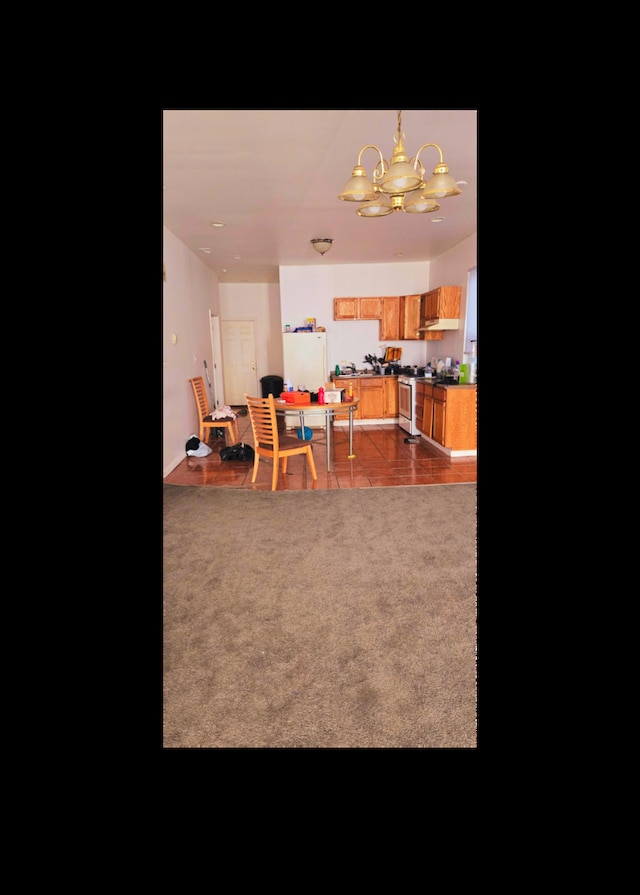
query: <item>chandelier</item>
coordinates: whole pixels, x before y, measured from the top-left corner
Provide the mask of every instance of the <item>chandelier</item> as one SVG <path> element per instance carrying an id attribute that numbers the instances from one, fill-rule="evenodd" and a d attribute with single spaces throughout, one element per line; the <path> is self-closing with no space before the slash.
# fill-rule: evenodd
<path id="1" fill-rule="evenodd" d="M 399 109 L 397 129 L 394 139 L 395 145 L 390 165 L 385 160 L 380 149 L 375 144 L 367 144 L 359 152 L 357 164 L 353 169 L 351 177 L 338 198 L 342 200 L 363 203 L 356 211 L 358 215 L 368 217 L 382 216 L 401 210 L 410 213 L 434 212 L 440 208 L 437 199 L 459 195 L 461 191 L 449 173 L 448 166 L 444 163 L 442 149 L 435 143 L 426 143 L 421 146 L 415 157 L 408 159 L 403 142 L 405 135 L 402 130 L 401 113 Z M 425 182 L 424 178 L 425 170 L 419 160 L 420 153 L 427 147 L 433 147 L 438 150 L 440 158 L 430 179 Z M 373 182 L 369 181 L 365 169 L 361 165 L 362 154 L 368 149 L 375 149 L 380 157 L 373 172 Z"/>

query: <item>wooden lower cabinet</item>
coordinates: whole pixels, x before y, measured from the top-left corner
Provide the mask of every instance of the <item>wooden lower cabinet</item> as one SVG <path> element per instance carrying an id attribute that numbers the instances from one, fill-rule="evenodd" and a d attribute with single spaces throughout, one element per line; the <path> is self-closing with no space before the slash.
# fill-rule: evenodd
<path id="1" fill-rule="evenodd" d="M 359 400 L 361 396 L 360 393 L 360 382 L 357 378 L 353 380 L 339 380 L 333 383 L 334 386 L 345 390 L 345 400 L 347 395 L 349 387 L 349 383 L 353 382 L 353 396 L 354 400 Z M 349 412 L 345 411 L 344 413 L 336 413 L 334 420 L 349 420 Z M 354 420 L 357 420 L 361 418 L 361 408 L 359 405 L 354 414 Z"/>
<path id="2" fill-rule="evenodd" d="M 384 385 L 383 381 L 376 379 L 362 379 L 359 384 L 360 386 L 360 396 L 359 419 L 379 419 L 383 418 L 384 410 Z"/>
<path id="3" fill-rule="evenodd" d="M 360 402 L 354 416 L 354 420 L 379 419 L 394 418 L 398 416 L 398 384 L 397 377 L 380 377 L 371 378 L 355 378 L 354 380 L 340 380 L 333 384 L 338 387 L 348 389 L 350 381 L 353 381 L 353 389 L 354 399 Z M 348 420 L 349 413 L 336 414 L 335 420 Z"/>
<path id="4" fill-rule="evenodd" d="M 446 445 L 445 440 L 447 400 L 438 400 L 434 398 L 433 403 L 432 432 L 432 437 L 436 442 L 445 446 L 450 447 L 450 445 Z"/>
<path id="5" fill-rule="evenodd" d="M 384 402 L 383 409 L 383 418 L 393 418 L 398 417 L 398 380 L 394 377 L 385 377 L 383 381 Z"/>
<path id="6" fill-rule="evenodd" d="M 415 399 L 416 403 L 416 425 L 419 430 L 429 437 L 432 435 L 432 395 L 433 387 L 422 382 L 417 382 Z M 427 409 L 427 400 L 428 402 L 428 412 Z"/>
<path id="7" fill-rule="evenodd" d="M 422 423 L 418 422 L 418 428 L 426 435 L 450 450 L 477 450 L 477 389 L 454 386 L 447 388 L 438 388 L 428 385 L 419 385 L 423 390 Z"/>

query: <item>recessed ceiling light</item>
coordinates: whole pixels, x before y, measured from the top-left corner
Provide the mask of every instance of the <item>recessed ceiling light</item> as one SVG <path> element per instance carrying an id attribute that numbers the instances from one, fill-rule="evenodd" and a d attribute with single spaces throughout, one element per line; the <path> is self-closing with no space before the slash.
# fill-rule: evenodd
<path id="1" fill-rule="evenodd" d="M 228 271 L 228 269 L 226 268 L 222 268 L 221 271 L 223 273 L 227 273 Z"/>
<path id="2" fill-rule="evenodd" d="M 435 218 L 432 218 L 430 219 L 432 223 L 438 223 L 443 221 L 446 219 L 443 217 L 439 217 Z"/>
<path id="3" fill-rule="evenodd" d="M 210 254 L 211 253 L 211 249 L 206 247 L 200 247 L 200 251 L 206 254 Z"/>
<path id="4" fill-rule="evenodd" d="M 234 260 L 241 260 L 242 255 L 233 255 Z"/>
<path id="5" fill-rule="evenodd" d="M 456 185 L 460 187 L 463 187 L 468 185 L 468 182 L 463 180 L 459 180 L 461 181 L 456 181 Z"/>
<path id="6" fill-rule="evenodd" d="M 224 222 L 218 221 L 213 221 L 209 224 L 213 227 L 220 228 L 225 226 Z"/>
<path id="7" fill-rule="evenodd" d="M 394 254 L 397 257 L 401 257 L 405 254 L 402 252 L 398 252 Z"/>

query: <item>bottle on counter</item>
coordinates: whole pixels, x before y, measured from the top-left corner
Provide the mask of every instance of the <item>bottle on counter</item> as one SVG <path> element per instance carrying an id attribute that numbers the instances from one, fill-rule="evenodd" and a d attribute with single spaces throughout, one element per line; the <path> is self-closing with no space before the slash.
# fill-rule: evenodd
<path id="1" fill-rule="evenodd" d="M 290 333 L 290 326 L 291 325 L 287 324 L 285 326 L 285 333 Z"/>
<path id="2" fill-rule="evenodd" d="M 340 376 L 340 366 L 337 364 L 336 363 L 335 370 L 335 375 L 336 377 Z"/>
<path id="3" fill-rule="evenodd" d="M 325 402 L 325 391 L 323 387 L 319 387 L 318 392 L 318 403 L 320 404 L 324 404 Z"/>
<path id="4" fill-rule="evenodd" d="M 349 384 L 346 397 L 346 401 L 348 402 L 352 402 L 353 400 L 353 382 L 351 381 L 350 380 Z"/>

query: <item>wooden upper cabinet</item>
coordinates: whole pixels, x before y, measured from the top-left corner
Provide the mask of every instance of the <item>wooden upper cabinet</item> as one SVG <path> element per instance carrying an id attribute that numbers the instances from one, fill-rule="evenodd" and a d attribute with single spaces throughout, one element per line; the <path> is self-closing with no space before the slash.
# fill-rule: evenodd
<path id="1" fill-rule="evenodd" d="M 460 319 L 461 286 L 441 286 L 425 294 L 424 311 L 424 320 L 435 319 Z"/>
<path id="2" fill-rule="evenodd" d="M 412 340 L 443 340 L 443 332 L 439 330 L 418 332 L 419 328 L 423 326 L 425 319 L 448 319 L 459 318 L 461 287 L 440 287 L 427 293 L 401 296 L 359 297 L 334 297 L 334 320 L 379 320 L 379 341 Z"/>
<path id="3" fill-rule="evenodd" d="M 380 341 L 395 340 L 400 340 L 400 296 L 392 296 L 390 297 L 382 297 L 382 310 L 379 329 L 379 337 Z"/>
<path id="4" fill-rule="evenodd" d="M 359 298 L 358 301 L 359 305 L 358 312 L 359 319 L 372 319 L 379 320 L 382 315 L 382 299 L 378 297 L 372 298 Z"/>
<path id="5" fill-rule="evenodd" d="M 334 320 L 357 319 L 358 315 L 358 298 L 334 298 Z"/>
<path id="6" fill-rule="evenodd" d="M 334 298 L 334 320 L 361 319 L 370 319 L 379 320 L 382 316 L 382 298 L 376 297 L 367 298 L 349 297 Z"/>
<path id="7" fill-rule="evenodd" d="M 422 294 L 400 296 L 400 309 L 399 307 L 400 321 L 399 327 L 400 329 L 399 338 L 402 340 L 419 340 L 421 334 L 417 331 L 420 326 Z"/>

